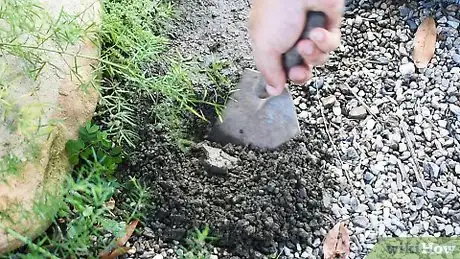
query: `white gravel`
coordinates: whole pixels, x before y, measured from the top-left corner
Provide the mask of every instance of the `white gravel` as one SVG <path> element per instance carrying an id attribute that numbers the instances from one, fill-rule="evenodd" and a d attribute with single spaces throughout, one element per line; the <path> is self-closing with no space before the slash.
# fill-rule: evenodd
<path id="1" fill-rule="evenodd" d="M 324 68 L 319 68 L 317 76 L 310 85 L 310 94 L 319 96 L 317 100 L 318 107 L 310 107 L 310 112 L 304 119 L 306 123 L 316 123 L 318 127 L 324 127 L 324 120 L 318 110 L 322 104 L 331 137 L 342 161 L 330 161 L 331 177 L 337 178 L 337 187 L 328 200 L 328 206 L 335 221 L 346 220 L 351 233 L 352 251 L 350 258 L 363 258 L 381 237 L 410 236 L 450 236 L 460 234 L 460 79 L 460 39 L 459 34 L 460 6 L 444 2 L 441 7 L 436 4 L 442 1 L 424 2 L 408 1 L 397 6 L 386 1 L 349 1 L 342 29 L 342 45 L 334 54 Z M 415 31 L 423 18 L 429 13 L 432 7 L 439 32 L 435 56 L 427 68 L 417 70 L 411 56 Z M 316 80 L 325 81 L 318 94 L 314 85 Z M 306 102 L 307 96 L 299 102 Z M 330 152 L 335 153 L 331 144 Z"/>

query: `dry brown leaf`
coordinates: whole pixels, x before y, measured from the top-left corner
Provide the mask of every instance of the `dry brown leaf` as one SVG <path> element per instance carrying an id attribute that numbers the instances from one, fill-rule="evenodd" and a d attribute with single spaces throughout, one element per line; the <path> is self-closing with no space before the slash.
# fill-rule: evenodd
<path id="1" fill-rule="evenodd" d="M 125 244 L 129 239 L 133 233 L 136 227 L 139 222 L 139 220 L 133 220 L 126 228 L 126 234 L 122 237 L 116 240 L 116 242 L 110 245 L 99 254 L 99 258 L 102 259 L 110 259 L 115 258 L 121 255 L 126 254 L 129 249 L 130 248 L 124 247 Z"/>
<path id="2" fill-rule="evenodd" d="M 417 30 L 415 34 L 413 56 L 414 61 L 416 67 L 421 68 L 426 68 L 433 56 L 435 51 L 437 34 L 436 31 L 436 25 L 435 20 L 431 17 L 427 17 L 420 25 Z"/>
<path id="3" fill-rule="evenodd" d="M 128 252 L 129 248 L 125 247 L 119 247 L 117 248 L 111 252 L 106 254 L 101 254 L 99 258 L 102 259 L 113 259 L 117 258 L 122 255 L 126 254 Z"/>
<path id="4" fill-rule="evenodd" d="M 348 231 L 343 222 L 339 222 L 330 230 L 326 236 L 324 241 L 323 246 L 324 259 L 334 259 L 337 255 L 341 258 L 345 258 L 349 254 L 350 250 L 350 239 Z"/>
<path id="5" fill-rule="evenodd" d="M 139 220 L 133 220 L 126 228 L 126 232 L 125 236 L 121 238 L 117 241 L 117 245 L 119 246 L 123 246 L 129 239 L 134 231 L 136 227 L 139 222 Z"/>

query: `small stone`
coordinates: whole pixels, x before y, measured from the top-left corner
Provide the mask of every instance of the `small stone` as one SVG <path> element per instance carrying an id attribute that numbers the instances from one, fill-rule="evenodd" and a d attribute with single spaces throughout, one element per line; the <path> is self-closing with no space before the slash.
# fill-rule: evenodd
<path id="1" fill-rule="evenodd" d="M 455 29 L 457 29 L 459 27 L 460 23 L 456 21 L 448 21 L 447 24 L 451 27 Z"/>
<path id="2" fill-rule="evenodd" d="M 441 128 L 440 127 L 439 132 L 440 136 L 443 137 L 447 137 L 449 135 L 449 131 L 447 129 Z"/>
<path id="3" fill-rule="evenodd" d="M 438 21 L 438 22 L 443 24 L 447 23 L 448 20 L 447 19 L 445 16 L 442 16 Z"/>
<path id="4" fill-rule="evenodd" d="M 460 116 L 460 107 L 456 105 L 452 104 L 450 104 L 449 107 L 450 111 L 457 116 Z"/>
<path id="5" fill-rule="evenodd" d="M 426 107 L 425 106 L 421 108 L 421 115 L 424 117 L 429 117 L 430 115 L 430 110 Z"/>
<path id="6" fill-rule="evenodd" d="M 383 236 L 385 233 L 386 226 L 384 224 L 380 224 L 382 225 L 379 225 L 378 232 L 380 236 Z"/>
<path id="7" fill-rule="evenodd" d="M 406 144 L 401 142 L 400 144 L 399 142 L 399 152 L 403 152 L 407 151 L 407 145 Z"/>
<path id="8" fill-rule="evenodd" d="M 139 257 L 144 258 L 148 258 L 159 259 L 163 259 L 163 255 L 161 254 L 157 254 L 153 251 L 148 251 L 146 252 L 145 252 Z"/>
<path id="9" fill-rule="evenodd" d="M 422 197 L 416 197 L 415 202 L 416 209 L 419 210 L 425 205 L 425 199 Z"/>
<path id="10" fill-rule="evenodd" d="M 349 196 L 350 195 L 345 195 L 347 196 L 340 196 L 339 199 L 343 205 L 350 205 L 351 200 Z"/>
<path id="11" fill-rule="evenodd" d="M 333 110 L 333 114 L 336 116 L 337 116 L 341 115 L 342 111 L 340 106 L 334 106 L 332 110 Z"/>
<path id="12" fill-rule="evenodd" d="M 445 120 L 438 120 L 438 123 L 439 127 L 444 128 L 448 127 L 447 126 L 447 121 Z"/>
<path id="13" fill-rule="evenodd" d="M 374 176 L 372 173 L 368 172 L 366 172 L 363 177 L 363 179 L 367 182 L 373 181 L 371 180 L 375 177 Z"/>
<path id="14" fill-rule="evenodd" d="M 354 225 L 359 226 L 357 227 L 366 228 L 364 229 L 368 228 L 369 224 L 369 219 L 367 217 L 363 216 L 359 216 L 357 217 L 352 221 Z"/>
<path id="15" fill-rule="evenodd" d="M 371 165 L 370 169 L 374 175 L 378 175 L 380 172 L 384 172 L 385 171 L 385 167 L 384 163 L 380 162 L 376 163 L 375 165 Z"/>
<path id="16" fill-rule="evenodd" d="M 306 110 L 307 109 L 307 105 L 304 103 L 300 103 L 299 108 L 303 110 Z"/>
<path id="17" fill-rule="evenodd" d="M 366 117 L 367 113 L 367 111 L 365 107 L 363 106 L 359 106 L 354 108 L 349 112 L 350 119 L 362 119 Z"/>
<path id="18" fill-rule="evenodd" d="M 376 124 L 376 121 L 375 120 L 371 118 L 371 119 L 368 120 L 366 124 L 366 128 L 369 130 L 375 129 L 374 128 Z"/>
<path id="19" fill-rule="evenodd" d="M 455 228 L 454 232 L 455 230 L 455 235 L 460 235 L 460 226 L 455 227 Z"/>
<path id="20" fill-rule="evenodd" d="M 383 217 L 385 218 L 389 218 L 390 214 L 390 209 L 388 207 L 384 207 L 386 208 L 383 208 Z"/>
<path id="21" fill-rule="evenodd" d="M 209 145 L 202 144 L 201 146 L 205 151 L 207 156 L 205 162 L 206 170 L 212 173 L 219 174 L 227 174 L 229 169 L 235 168 L 238 159 L 229 155 L 220 149 L 208 146 Z"/>
<path id="22" fill-rule="evenodd" d="M 452 225 L 446 225 L 444 229 L 446 235 L 448 236 L 454 233 L 454 229 Z"/>
<path id="23" fill-rule="evenodd" d="M 287 247 L 284 247 L 284 251 L 285 255 L 291 258 L 293 257 L 293 255 L 291 251 L 292 250 Z"/>
<path id="24" fill-rule="evenodd" d="M 321 240 L 318 238 L 316 238 L 313 242 L 312 246 L 316 248 L 319 247 L 321 244 Z"/>
<path id="25" fill-rule="evenodd" d="M 415 236 L 419 234 L 420 230 L 420 226 L 419 224 L 415 224 L 410 230 L 409 232 L 410 234 Z"/>
<path id="26" fill-rule="evenodd" d="M 425 128 L 423 131 L 423 133 L 425 137 L 425 138 L 427 141 L 431 141 L 432 139 L 432 133 L 431 128 Z"/>
<path id="27" fill-rule="evenodd" d="M 370 112 L 375 115 L 377 115 L 379 113 L 379 109 L 376 105 L 372 105 L 370 108 Z"/>
<path id="28" fill-rule="evenodd" d="M 376 38 L 372 32 L 368 31 L 367 34 L 368 40 L 371 41 L 375 40 Z"/>
<path id="29" fill-rule="evenodd" d="M 333 95 L 321 99 L 323 105 L 325 108 L 329 108 L 333 106 L 336 101 L 336 97 Z"/>
<path id="30" fill-rule="evenodd" d="M 368 210 L 370 208 L 365 204 L 359 204 L 356 209 L 355 211 L 358 213 L 362 213 Z"/>
<path id="31" fill-rule="evenodd" d="M 460 54 L 453 54 L 452 57 L 452 59 L 455 63 L 460 64 Z"/>
<path id="32" fill-rule="evenodd" d="M 313 255 L 313 250 L 312 248 L 308 246 L 301 255 L 301 258 L 311 258 Z"/>
<path id="33" fill-rule="evenodd" d="M 310 113 L 306 111 L 302 111 L 301 113 L 300 111 L 299 117 L 304 119 L 309 117 L 309 115 Z"/>
<path id="34" fill-rule="evenodd" d="M 404 64 L 399 67 L 399 71 L 403 76 L 410 75 L 414 73 L 415 73 L 415 67 L 414 63 L 410 62 L 405 64 Z"/>

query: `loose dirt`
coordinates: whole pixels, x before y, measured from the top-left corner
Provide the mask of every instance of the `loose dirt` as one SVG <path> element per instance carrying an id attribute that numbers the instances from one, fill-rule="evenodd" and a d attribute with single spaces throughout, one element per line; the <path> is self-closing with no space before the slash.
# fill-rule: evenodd
<path id="1" fill-rule="evenodd" d="M 193 146 L 188 153 L 183 153 L 165 134 L 157 125 L 145 120 L 145 126 L 141 134 L 141 142 L 126 166 L 122 171 L 127 175 L 140 177 L 154 192 L 155 209 L 148 217 L 150 222 L 144 222 L 152 231 L 146 239 L 159 239 L 163 242 L 183 241 L 188 231 L 196 227 L 201 228 L 209 224 L 212 236 L 219 237 L 214 246 L 224 248 L 226 257 L 221 252 L 218 258 L 257 258 L 278 252 L 285 246 L 295 251 L 297 243 L 303 247 L 319 247 L 326 232 L 334 223 L 328 219 L 329 211 L 322 204 L 323 192 L 335 185 L 328 173 L 325 161 L 330 160 L 330 154 L 325 153 L 329 142 L 323 130 L 301 122 L 302 134 L 286 144 L 274 152 L 253 150 L 249 148 L 229 145 L 222 147 L 214 143 L 205 142 L 211 146 L 219 148 L 238 160 L 236 167 L 228 170 L 226 174 L 214 174 L 207 171 L 204 164 L 205 154 L 202 149 Z M 246 26 L 249 3 L 243 0 L 229 2 L 225 1 L 195 1 L 182 1 L 178 5 L 183 14 L 184 20 L 177 24 L 171 35 L 175 44 L 185 56 L 203 57 L 202 63 L 207 63 L 213 54 L 220 59 L 229 60 L 231 64 L 224 72 L 235 84 L 245 67 L 254 68 L 248 39 Z M 292 88 L 296 97 L 302 95 L 306 102 L 314 102 L 306 90 Z M 194 78 L 197 88 L 208 87 L 204 74 L 202 78 Z M 146 103 L 140 103 L 146 111 L 150 109 Z M 206 131 L 198 133 L 198 138 L 204 137 Z"/>

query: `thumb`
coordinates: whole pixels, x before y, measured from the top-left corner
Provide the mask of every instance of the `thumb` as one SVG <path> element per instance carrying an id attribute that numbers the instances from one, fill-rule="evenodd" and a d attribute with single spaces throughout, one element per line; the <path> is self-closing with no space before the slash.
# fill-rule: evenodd
<path id="1" fill-rule="evenodd" d="M 272 52 L 258 53 L 255 56 L 256 67 L 259 71 L 264 77 L 267 83 L 267 87 L 266 89 L 269 95 L 274 96 L 280 95 L 283 91 L 286 85 L 286 81 L 287 81 L 285 73 L 282 64 L 282 55 L 277 53 L 273 51 Z"/>

